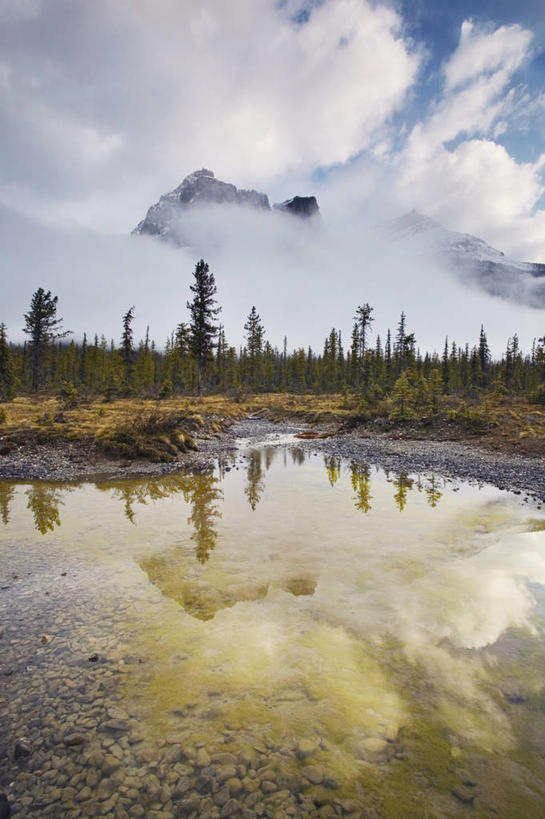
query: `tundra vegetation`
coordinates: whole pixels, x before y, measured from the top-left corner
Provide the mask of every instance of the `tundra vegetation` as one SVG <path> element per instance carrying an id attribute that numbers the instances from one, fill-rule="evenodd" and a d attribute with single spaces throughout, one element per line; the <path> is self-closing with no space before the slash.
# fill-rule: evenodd
<path id="1" fill-rule="evenodd" d="M 276 419 L 292 417 L 313 424 L 327 424 L 336 431 L 359 428 L 414 437 L 457 438 L 476 436 L 486 445 L 537 454 L 545 452 L 545 336 L 535 340 L 529 353 L 521 350 L 517 334 L 509 338 L 501 358 L 492 357 L 483 325 L 473 345 L 445 339 L 440 353 L 422 351 L 403 311 L 396 328 L 373 338 L 373 309 L 367 302 L 355 307 L 351 337 L 346 348 L 340 331 L 332 327 L 319 351 L 303 347 L 289 351 L 286 337 L 281 349 L 271 344 L 256 306 L 252 306 L 243 324 L 245 343 L 239 349 L 229 344 L 221 321 L 215 281 L 204 259 L 196 263 L 187 314 L 160 348 L 148 335 L 136 344 L 132 328 L 136 308 L 132 305 L 122 316 L 119 341 L 85 333 L 80 342 L 70 337 L 57 314 L 58 297 L 41 288 L 32 295 L 24 329 L 28 339 L 23 343 L 10 343 L 6 326 L 0 323 L 0 451 L 8 451 L 16 440 L 84 439 L 98 442 L 105 454 L 168 460 L 195 446 L 194 432 L 216 433 L 233 418 L 252 412 Z"/>

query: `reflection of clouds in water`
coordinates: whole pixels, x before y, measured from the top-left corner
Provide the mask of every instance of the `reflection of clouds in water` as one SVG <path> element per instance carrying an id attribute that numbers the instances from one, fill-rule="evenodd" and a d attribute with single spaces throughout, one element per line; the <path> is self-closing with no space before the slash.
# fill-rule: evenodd
<path id="1" fill-rule="evenodd" d="M 460 648 L 482 648 L 496 641 L 507 628 L 514 626 L 525 626 L 531 629 L 535 600 L 528 587 L 528 582 L 545 583 L 545 535 L 541 533 L 515 533 L 499 538 L 493 536 L 488 546 L 470 557 L 454 559 L 417 581 L 408 589 L 400 590 L 400 600 L 412 610 L 412 624 L 408 637 L 409 644 L 414 631 L 420 631 L 437 641 L 445 638 Z"/>
<path id="2" fill-rule="evenodd" d="M 360 707 L 359 727 L 370 724 L 369 708 L 386 723 L 398 725 L 405 720 L 403 703 L 427 698 L 437 717 L 455 733 L 488 748 L 504 748 L 515 742 L 503 711 L 496 701 L 485 649 L 514 625 L 531 628 L 535 614 L 534 596 L 528 584 L 545 584 L 545 533 L 531 521 L 532 532 L 524 532 L 528 511 L 490 488 L 482 492 L 468 486 L 453 494 L 440 479 L 396 473 L 389 475 L 331 457 L 306 461 L 306 450 L 277 447 L 251 450 L 236 462 L 243 468 L 226 472 L 228 461 L 217 470 L 225 485 L 215 473 L 170 476 L 155 480 L 101 484 L 97 497 L 112 499 L 112 508 L 128 507 L 138 523 L 125 538 L 120 512 L 102 521 L 106 527 L 115 519 L 116 555 L 137 560 L 164 598 L 177 601 L 188 614 L 182 630 L 194 632 L 197 648 L 188 665 L 184 684 L 198 691 L 204 677 L 220 673 L 232 690 L 264 685 L 270 694 L 288 684 L 311 692 L 311 697 L 336 699 L 336 718 L 344 725 L 353 724 Z M 57 488 L 41 505 L 57 518 L 61 494 Z M 417 671 L 416 690 L 402 690 L 407 667 Z M 74 498 L 62 508 L 68 519 L 85 506 Z M 386 646 L 394 644 L 397 671 L 388 670 Z M 14 492 L 6 484 L 4 505 L 7 517 Z M 402 495 L 404 510 L 400 515 L 393 504 L 393 493 Z"/>

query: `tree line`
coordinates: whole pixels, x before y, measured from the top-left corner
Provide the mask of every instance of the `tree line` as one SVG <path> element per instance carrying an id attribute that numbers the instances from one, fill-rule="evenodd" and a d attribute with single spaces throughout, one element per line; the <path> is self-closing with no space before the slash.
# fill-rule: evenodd
<path id="1" fill-rule="evenodd" d="M 367 302 L 356 307 L 351 336 L 346 347 L 340 331 L 332 327 L 320 351 L 302 347 L 288 351 L 286 337 L 281 350 L 271 344 L 258 311 L 253 305 L 244 324 L 244 344 L 238 349 L 228 343 L 221 321 L 215 278 L 202 258 L 195 266 L 187 307 L 189 321 L 181 322 L 169 336 L 163 349 L 159 349 L 146 331 L 145 337 L 136 344 L 132 327 L 136 307 L 131 306 L 122 317 L 119 342 L 96 335 L 78 342 L 69 339 L 71 332 L 63 329 L 63 319 L 57 315 L 58 297 L 40 287 L 32 296 L 23 330 L 28 339 L 22 344 L 9 343 L 6 325 L 0 323 L 0 400 L 9 400 L 18 394 L 59 393 L 69 403 L 85 396 L 103 396 L 106 400 L 134 396 L 156 398 L 207 393 L 267 392 L 356 393 L 370 405 L 392 395 L 400 418 L 409 416 L 412 409 L 436 412 L 440 395 L 476 396 L 493 391 L 523 395 L 534 402 L 545 403 L 545 338 L 535 339 L 531 351 L 523 354 L 516 334 L 509 338 L 503 356 L 493 360 L 483 326 L 475 344 L 460 346 L 446 338 L 441 353 L 420 351 L 414 330 L 410 329 L 403 311 L 394 332 L 373 336 L 374 310 Z"/>

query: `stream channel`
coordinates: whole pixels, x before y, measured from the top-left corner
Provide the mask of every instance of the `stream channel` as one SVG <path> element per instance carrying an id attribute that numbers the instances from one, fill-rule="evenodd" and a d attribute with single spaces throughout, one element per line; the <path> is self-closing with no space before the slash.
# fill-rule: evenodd
<path id="1" fill-rule="evenodd" d="M 545 513 L 519 496 L 427 474 L 393 473 L 310 451 L 277 437 L 274 441 L 248 442 L 207 471 L 141 480 L 71 484 L 0 482 L 0 785 L 14 816 L 25 817 L 269 817 L 545 817 Z"/>

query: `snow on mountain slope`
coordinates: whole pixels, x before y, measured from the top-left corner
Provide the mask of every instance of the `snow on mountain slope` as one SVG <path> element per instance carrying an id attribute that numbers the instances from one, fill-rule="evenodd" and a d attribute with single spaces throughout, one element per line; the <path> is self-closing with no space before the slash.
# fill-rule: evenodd
<path id="1" fill-rule="evenodd" d="M 150 207 L 146 216 L 133 231 L 134 234 L 155 236 L 182 246 L 191 244 L 192 238 L 187 221 L 188 213 L 196 207 L 210 205 L 235 205 L 262 211 L 271 211 L 268 195 L 254 190 L 237 189 L 235 185 L 216 179 L 213 172 L 203 168 L 188 175 L 179 186 L 172 191 L 160 197 L 160 201 Z M 318 214 L 319 210 L 315 197 L 297 197 L 275 206 L 275 209 L 294 215 L 308 217 Z"/>
<path id="2" fill-rule="evenodd" d="M 450 267 L 463 281 L 477 286 L 491 294 L 506 297 L 518 302 L 532 306 L 545 306 L 545 264 L 521 262 L 510 259 L 502 252 L 492 247 L 477 237 L 448 230 L 431 218 L 414 210 L 409 213 L 388 223 L 385 233 L 398 244 L 406 247 L 429 258 L 435 256 L 446 262 Z"/>

